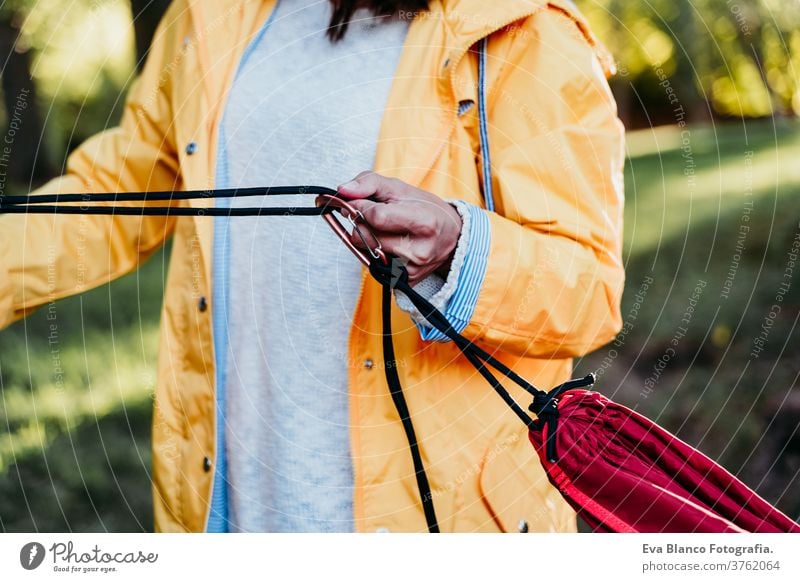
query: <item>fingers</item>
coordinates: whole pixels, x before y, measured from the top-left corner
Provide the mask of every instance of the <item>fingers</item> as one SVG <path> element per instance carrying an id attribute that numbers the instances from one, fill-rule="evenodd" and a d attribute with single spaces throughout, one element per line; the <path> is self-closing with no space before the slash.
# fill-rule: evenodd
<path id="1" fill-rule="evenodd" d="M 385 177 L 373 172 L 362 172 L 351 181 L 341 185 L 337 189 L 338 193 L 344 198 L 349 199 L 361 199 L 371 197 L 375 200 L 386 202 L 395 200 L 402 195 L 405 186 L 403 182 L 392 178 Z"/>
<path id="2" fill-rule="evenodd" d="M 427 235 L 434 229 L 435 217 L 428 209 L 417 204 L 388 204 L 378 203 L 367 200 L 358 200 L 350 203 L 360 211 L 369 225 L 374 229 L 383 233 L 395 234 L 412 233 L 419 235 Z"/>
<path id="3" fill-rule="evenodd" d="M 338 187 L 338 192 L 367 223 L 351 233 L 350 239 L 355 246 L 361 248 L 373 244 L 373 238 L 364 233 L 367 225 L 381 243 L 384 251 L 401 259 L 406 266 L 412 284 L 426 276 L 450 260 L 462 228 L 461 219 L 456 209 L 431 193 L 411 186 L 399 180 L 382 176 L 373 172 L 362 172 L 352 181 Z M 360 216 L 348 216 L 359 225 Z"/>

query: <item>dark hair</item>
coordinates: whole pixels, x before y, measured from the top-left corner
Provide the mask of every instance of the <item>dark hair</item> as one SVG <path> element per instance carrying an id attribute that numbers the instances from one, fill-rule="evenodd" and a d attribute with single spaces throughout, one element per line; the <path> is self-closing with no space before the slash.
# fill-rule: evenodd
<path id="1" fill-rule="evenodd" d="M 331 0 L 333 11 L 330 26 L 327 32 L 330 39 L 335 42 L 343 38 L 347 30 L 348 25 L 355 11 L 361 8 L 369 9 L 375 16 L 387 16 L 401 12 L 409 12 L 408 19 L 413 18 L 413 13 L 422 10 L 428 10 L 428 0 Z"/>

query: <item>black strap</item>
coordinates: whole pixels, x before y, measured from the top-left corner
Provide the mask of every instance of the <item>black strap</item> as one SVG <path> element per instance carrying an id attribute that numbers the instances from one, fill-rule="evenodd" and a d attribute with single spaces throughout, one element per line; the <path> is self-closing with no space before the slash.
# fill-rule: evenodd
<path id="1" fill-rule="evenodd" d="M 152 202 L 176 202 L 185 200 L 287 195 L 336 195 L 336 190 L 324 187 L 304 186 L 280 186 L 260 188 L 174 191 L 72 194 L 51 194 L 15 196 L 0 195 L 0 214 L 65 214 L 143 216 L 254 216 L 316 216 L 332 212 L 333 208 L 327 206 L 315 207 L 264 207 L 228 208 L 172 206 L 152 206 L 114 205 L 120 203 L 133 202 L 144 204 Z"/>
<path id="2" fill-rule="evenodd" d="M 408 442 L 422 506 L 429 533 L 440 533 L 433 503 L 433 496 L 424 466 L 416 435 L 397 370 L 391 321 L 392 287 L 404 292 L 430 323 L 439 329 L 459 345 L 463 353 L 524 422 L 529 425 L 533 422 L 505 389 L 475 355 L 463 344 L 468 341 L 455 331 L 443 315 L 411 288 L 408 282 L 408 272 L 395 257 L 387 256 L 389 263 L 385 264 L 377 260 L 370 264 L 370 274 L 382 284 L 382 335 L 385 376 L 394 405 L 399 416 Z"/>
<path id="3" fill-rule="evenodd" d="M 435 327 L 453 341 L 464 355 L 526 426 L 530 430 L 541 430 L 543 422 L 548 426 L 546 449 L 546 456 L 550 462 L 557 463 L 556 438 L 556 431 L 558 415 L 557 400 L 565 391 L 592 386 L 596 380 L 594 374 L 589 374 L 581 378 L 570 380 L 546 392 L 535 387 L 510 369 L 498 360 L 454 330 L 444 315 L 408 285 L 406 278 L 397 278 L 396 288 L 404 293 L 431 325 Z M 521 387 L 533 396 L 533 402 L 527 409 L 537 415 L 537 420 L 531 419 L 490 371 L 485 367 L 486 363 Z M 394 267 L 395 273 L 399 267 Z"/>
<path id="4" fill-rule="evenodd" d="M 458 333 L 451 325 L 446 317 L 408 284 L 407 271 L 397 258 L 388 256 L 389 265 L 385 265 L 376 260 L 370 266 L 371 275 L 385 287 L 394 288 L 404 293 L 430 324 L 443 333 L 456 344 L 464 355 L 529 429 L 533 428 L 535 423 L 483 363 L 488 364 L 513 381 L 532 395 L 545 394 L 485 351 Z M 384 328 L 384 335 L 391 335 L 391 328 Z"/>
<path id="5" fill-rule="evenodd" d="M 370 265 L 370 273 L 383 287 L 383 335 L 384 357 L 387 382 L 408 438 L 421 499 L 429 531 L 438 532 L 429 484 L 408 410 L 397 375 L 391 325 L 391 288 L 403 292 L 430 324 L 451 339 L 467 359 L 486 380 L 529 430 L 541 430 L 544 422 L 548 428 L 545 454 L 550 462 L 557 462 L 556 433 L 558 414 L 558 397 L 568 390 L 590 386 L 596 381 L 593 374 L 566 382 L 547 392 L 538 389 L 514 372 L 504 364 L 457 332 L 443 314 L 409 285 L 407 271 L 397 258 L 387 254 L 388 265 L 374 259 Z M 485 365 L 488 364 L 532 395 L 534 400 L 528 409 L 537 415 L 537 421 L 531 418 Z"/>
<path id="6" fill-rule="evenodd" d="M 329 207 L 261 207 L 229 208 L 167 207 L 158 206 L 148 207 L 102 206 L 83 207 L 79 206 L 35 205 L 12 205 L 4 206 L 0 205 L 0 214 L 53 214 L 76 215 L 153 216 L 216 216 L 233 217 L 256 216 L 319 216 L 334 211 Z"/>
<path id="7" fill-rule="evenodd" d="M 432 493 L 422 459 L 415 431 L 411 420 L 409 408 L 405 399 L 399 377 L 391 330 L 391 286 L 385 284 L 382 289 L 382 311 L 384 367 L 386 379 L 393 402 L 402 424 L 410 450 L 421 501 L 429 533 L 439 533 L 439 527 L 434 508 Z"/>

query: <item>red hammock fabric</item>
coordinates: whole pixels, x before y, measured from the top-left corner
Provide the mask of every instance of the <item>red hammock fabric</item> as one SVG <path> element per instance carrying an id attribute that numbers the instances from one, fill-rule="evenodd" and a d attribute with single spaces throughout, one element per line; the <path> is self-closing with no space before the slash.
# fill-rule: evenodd
<path id="1" fill-rule="evenodd" d="M 556 435 L 557 463 L 548 462 L 546 453 L 547 425 L 530 432 L 530 438 L 552 483 L 585 521 L 596 531 L 619 532 L 700 532 L 711 533 L 734 532 L 800 532 L 800 526 L 766 501 L 718 464 L 640 414 L 597 393 L 581 389 L 567 391 L 559 397 Z"/>

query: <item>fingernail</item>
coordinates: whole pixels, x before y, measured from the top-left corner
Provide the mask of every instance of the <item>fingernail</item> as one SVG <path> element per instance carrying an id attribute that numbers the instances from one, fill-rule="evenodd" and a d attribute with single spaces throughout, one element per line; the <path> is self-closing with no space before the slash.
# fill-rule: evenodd
<path id="1" fill-rule="evenodd" d="M 339 189 L 345 189 L 350 190 L 355 189 L 358 187 L 358 183 L 354 180 L 353 180 L 339 186 Z"/>

